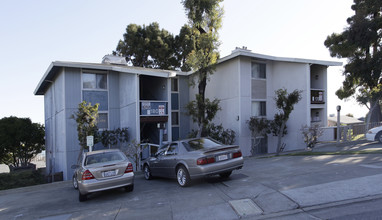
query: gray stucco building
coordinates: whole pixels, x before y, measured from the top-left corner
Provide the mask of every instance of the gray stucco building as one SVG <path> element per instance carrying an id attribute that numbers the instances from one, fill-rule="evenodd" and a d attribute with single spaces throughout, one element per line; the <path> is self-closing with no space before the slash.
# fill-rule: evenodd
<path id="1" fill-rule="evenodd" d="M 128 128 L 129 140 L 143 141 L 154 144 L 159 144 L 159 133 L 158 124 L 163 129 L 163 142 L 186 138 L 190 130 L 196 127 L 186 113 L 185 107 L 188 102 L 194 99 L 198 89 L 189 86 L 189 79 L 193 73 L 133 67 L 127 66 L 124 58 L 105 56 L 102 63 L 53 62 L 49 67 L 36 88 L 35 95 L 44 95 L 44 106 L 45 112 L 47 173 L 63 172 L 65 180 L 70 179 L 73 173 L 70 167 L 75 163 L 79 150 L 75 120 L 71 117 L 78 108 L 78 104 L 85 100 L 93 104 L 100 103 L 98 127 L 104 129 Z M 327 67 L 332 66 L 339 66 L 343 63 L 329 61 L 276 57 L 253 53 L 245 48 L 236 48 L 231 54 L 220 59 L 214 74 L 210 76 L 206 91 L 206 97 L 212 99 L 219 98 L 222 110 L 218 112 L 213 122 L 235 131 L 236 135 L 236 143 L 240 146 L 245 157 L 255 153 L 271 153 L 276 151 L 276 138 L 271 136 L 263 137 L 256 149 L 251 149 L 255 140 L 251 136 L 247 122 L 251 116 L 272 119 L 277 110 L 275 106 L 274 93 L 277 89 L 284 88 L 291 92 L 295 89 L 302 90 L 302 100 L 296 105 L 287 124 L 289 133 L 283 139 L 287 150 L 303 149 L 305 145 L 300 130 L 301 126 L 316 123 L 326 127 L 327 117 Z"/>
<path id="2" fill-rule="evenodd" d="M 47 173 L 63 172 L 65 180 L 70 179 L 73 173 L 71 165 L 75 164 L 79 149 L 79 145 L 77 137 L 76 123 L 72 116 L 78 109 L 78 104 L 84 100 L 93 104 L 99 103 L 99 117 L 98 126 L 101 130 L 105 129 L 128 128 L 129 140 L 146 140 L 151 143 L 159 144 L 159 134 L 158 123 L 164 128 L 163 141 L 174 140 L 186 137 L 189 131 L 190 122 L 185 114 L 184 106 L 189 102 L 189 89 L 187 73 L 126 66 L 119 62 L 108 62 L 106 56 L 102 64 L 71 62 L 52 62 L 36 88 L 35 95 L 44 95 L 45 122 L 46 132 L 46 159 Z"/>

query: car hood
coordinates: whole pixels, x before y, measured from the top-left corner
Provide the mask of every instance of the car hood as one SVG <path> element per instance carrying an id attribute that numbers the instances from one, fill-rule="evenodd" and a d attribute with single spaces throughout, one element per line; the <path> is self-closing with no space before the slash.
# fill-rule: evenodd
<path id="1" fill-rule="evenodd" d="M 382 127 L 376 127 L 371 129 L 367 132 L 370 133 L 376 133 L 382 130 Z"/>

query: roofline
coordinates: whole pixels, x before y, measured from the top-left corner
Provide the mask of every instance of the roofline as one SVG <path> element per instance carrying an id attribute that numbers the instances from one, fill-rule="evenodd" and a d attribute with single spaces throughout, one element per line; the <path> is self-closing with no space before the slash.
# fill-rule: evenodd
<path id="1" fill-rule="evenodd" d="M 108 71 L 112 71 L 142 75 L 161 77 L 167 78 L 174 77 L 178 75 L 186 76 L 190 74 L 188 72 L 184 72 L 172 70 L 165 70 L 146 68 L 140 67 L 136 67 L 121 65 L 115 65 L 95 63 L 68 62 L 62 61 L 55 61 L 51 63 L 38 84 L 34 92 L 35 95 L 44 95 L 45 91 L 44 89 L 47 85 L 47 83 L 51 83 L 55 77 L 57 73 L 57 69 L 66 67 L 70 68 L 91 69 L 103 70 Z"/>
<path id="2" fill-rule="evenodd" d="M 328 66 L 341 66 L 344 64 L 341 62 L 330 61 L 318 60 L 309 59 L 295 58 L 279 57 L 260 54 L 250 52 L 250 50 L 240 49 L 236 49 L 229 55 L 222 58 L 218 61 L 219 64 L 227 61 L 240 56 L 244 56 L 263 60 L 267 60 L 284 62 L 303 63 L 312 64 L 316 64 Z"/>

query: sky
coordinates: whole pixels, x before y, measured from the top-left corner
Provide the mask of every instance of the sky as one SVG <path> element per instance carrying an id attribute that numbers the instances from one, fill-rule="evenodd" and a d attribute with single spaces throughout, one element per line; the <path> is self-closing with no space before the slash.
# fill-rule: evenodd
<path id="1" fill-rule="evenodd" d="M 114 0 L 110 1 L 102 0 L 67 0 L 63 1 L 53 0 L 1 0 L 0 13 L 0 118 L 12 116 L 31 118 L 33 122 L 44 123 L 44 96 L 35 96 L 34 91 L 52 61 L 68 61 L 100 63 L 104 55 L 112 53 L 125 32 L 128 24 L 148 25 L 153 22 L 158 22 L 161 28 L 165 29 L 175 35 L 179 33 L 180 28 L 187 22 L 185 12 L 180 0 Z M 237 47 L 246 46 L 251 52 L 274 56 L 313 59 L 342 62 L 346 63 L 345 59 L 332 58 L 324 44 L 326 37 L 334 32 L 341 33 L 347 25 L 346 19 L 355 13 L 350 9 L 353 0 L 226 0 L 222 4 L 225 11 L 219 37 L 221 44 L 219 49 L 221 57 L 227 56 Z M 344 78 L 342 75 L 343 67 L 328 67 L 328 114 L 336 113 L 336 106 L 341 105 L 343 114 L 351 113 L 357 117 L 364 116 L 367 111 L 367 107 L 361 107 L 352 99 L 345 101 L 338 100 L 334 93 L 341 85 Z"/>

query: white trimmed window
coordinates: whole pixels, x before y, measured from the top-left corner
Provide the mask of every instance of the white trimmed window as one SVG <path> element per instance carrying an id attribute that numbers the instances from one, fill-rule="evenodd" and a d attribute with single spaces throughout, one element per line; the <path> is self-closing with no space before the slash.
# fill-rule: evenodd
<path id="1" fill-rule="evenodd" d="M 266 66 L 265 64 L 252 62 L 251 65 L 251 74 L 252 78 L 259 79 L 266 79 Z"/>
<path id="2" fill-rule="evenodd" d="M 109 106 L 108 99 L 108 87 L 107 72 L 100 72 L 87 70 L 83 70 L 82 75 L 82 100 L 89 102 L 93 105 L 99 103 L 98 114 L 98 118 L 97 125 L 100 130 L 108 130 L 108 104 Z"/>
<path id="3" fill-rule="evenodd" d="M 267 116 L 266 115 L 266 102 L 264 101 L 252 101 L 251 111 L 251 115 L 257 117 Z"/>
<path id="4" fill-rule="evenodd" d="M 89 73 L 85 72 L 82 74 L 83 88 L 84 89 L 101 89 L 106 90 L 107 88 L 107 75 L 105 74 L 93 73 Z"/>

